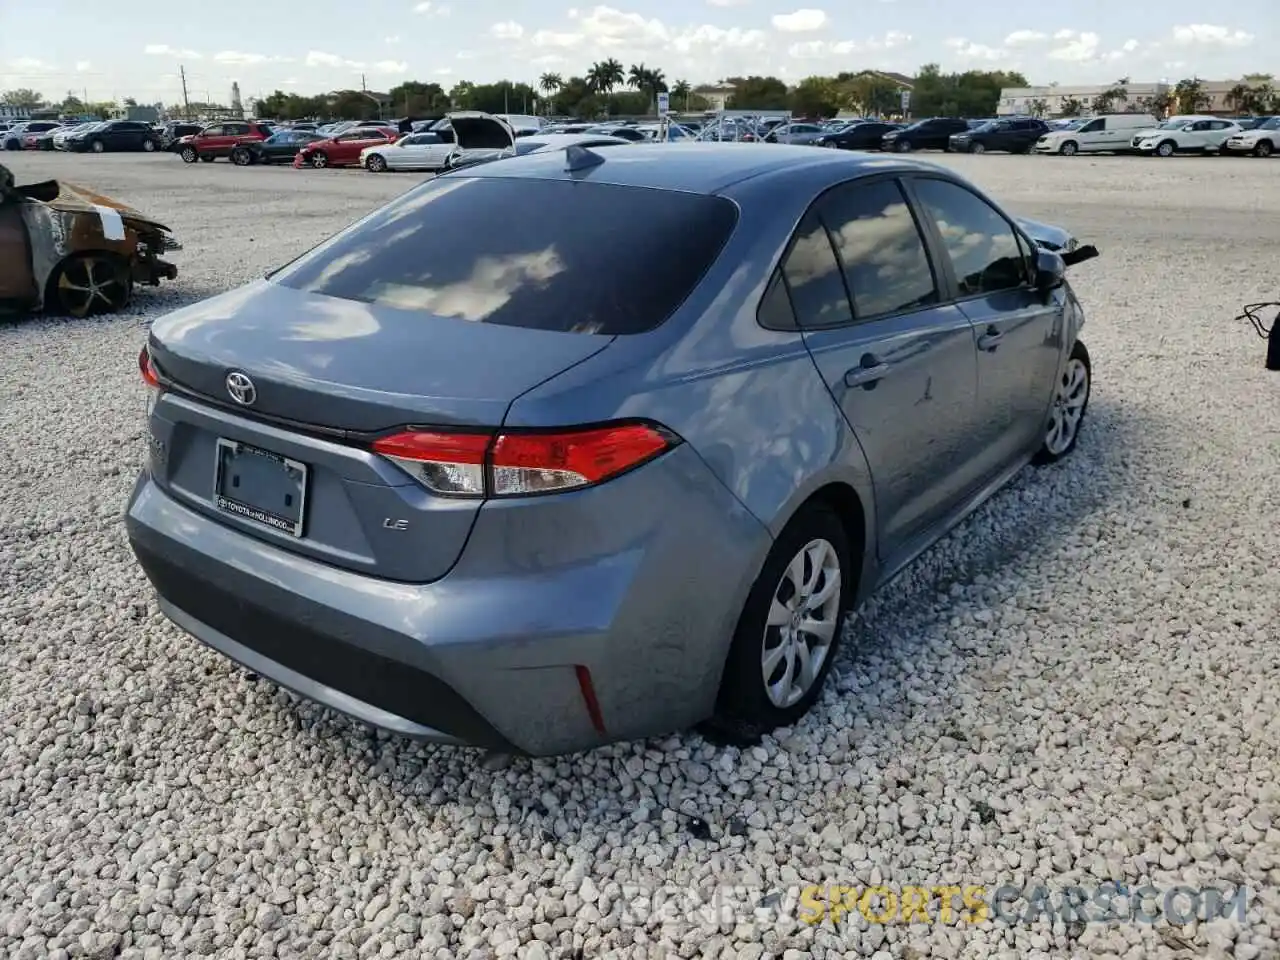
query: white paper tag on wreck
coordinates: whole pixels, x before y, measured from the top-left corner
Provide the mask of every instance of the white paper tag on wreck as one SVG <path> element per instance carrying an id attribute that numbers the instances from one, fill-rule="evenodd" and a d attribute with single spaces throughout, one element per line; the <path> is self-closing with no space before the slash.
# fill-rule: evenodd
<path id="1" fill-rule="evenodd" d="M 112 208 L 95 204 L 94 207 L 101 219 L 103 235 L 105 239 L 113 241 L 123 241 L 126 237 L 125 230 L 122 218 L 119 212 Z"/>

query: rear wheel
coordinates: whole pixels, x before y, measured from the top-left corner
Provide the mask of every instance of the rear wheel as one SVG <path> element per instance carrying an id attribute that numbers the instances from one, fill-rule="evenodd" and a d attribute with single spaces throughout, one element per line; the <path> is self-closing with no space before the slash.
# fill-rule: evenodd
<path id="1" fill-rule="evenodd" d="M 1078 144 L 1074 141 L 1068 140 L 1063 143 L 1060 148 L 1060 154 L 1064 156 L 1075 156 L 1078 152 Z"/>
<path id="2" fill-rule="evenodd" d="M 1043 443 L 1035 458 L 1037 464 L 1053 463 L 1069 454 L 1075 447 L 1091 393 L 1091 362 L 1089 354 L 1083 342 L 1076 341 L 1066 365 L 1056 384 L 1049 418 L 1046 425 Z"/>
<path id="3" fill-rule="evenodd" d="M 128 304 L 132 291 L 132 280 L 127 263 L 120 258 L 105 254 L 80 254 L 67 259 L 57 269 L 51 279 L 51 297 L 63 313 L 80 318 L 103 312 L 116 312 Z"/>
<path id="4" fill-rule="evenodd" d="M 243 147 L 239 147 L 232 151 L 230 158 L 234 165 L 246 166 L 251 164 L 253 159 L 249 150 Z"/>
<path id="5" fill-rule="evenodd" d="M 911 143 L 905 140 L 900 139 L 895 142 L 895 148 L 897 152 L 910 152 L 912 148 Z"/>
<path id="6" fill-rule="evenodd" d="M 101 153 L 105 151 L 105 147 L 102 141 L 98 140 L 93 140 L 90 146 L 91 151 L 95 153 Z"/>
<path id="7" fill-rule="evenodd" d="M 152 140 L 148 139 L 143 141 L 142 146 L 142 150 L 145 152 L 154 152 L 156 149 L 156 143 Z"/>
<path id="8" fill-rule="evenodd" d="M 387 162 L 381 155 L 375 154 L 367 158 L 366 167 L 370 172 L 379 173 L 387 171 Z"/>
<path id="9" fill-rule="evenodd" d="M 187 163 L 194 163 L 197 161 L 198 157 L 197 151 L 192 147 L 188 146 L 183 148 L 180 152 L 180 156 L 183 161 Z"/>
<path id="10" fill-rule="evenodd" d="M 982 154 L 986 152 L 985 145 L 979 142 L 976 142 L 971 144 L 969 153 L 978 154 Z"/>
<path id="11" fill-rule="evenodd" d="M 713 719 L 708 724 L 709 732 L 744 743 L 801 718 L 817 699 L 838 650 L 844 616 L 856 592 L 852 547 L 840 517 L 827 505 L 814 502 L 802 508 L 777 538 L 747 599 L 732 642 Z"/>
<path id="12" fill-rule="evenodd" d="M 1274 147 L 1270 140 L 1260 140 L 1255 146 L 1252 152 L 1256 157 L 1270 157 L 1274 151 Z"/>

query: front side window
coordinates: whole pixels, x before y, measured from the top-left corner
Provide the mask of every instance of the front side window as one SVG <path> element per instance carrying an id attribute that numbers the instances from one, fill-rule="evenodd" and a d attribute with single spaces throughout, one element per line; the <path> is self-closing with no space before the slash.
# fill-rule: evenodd
<path id="1" fill-rule="evenodd" d="M 987 202 L 966 188 L 948 181 L 924 178 L 915 181 L 915 191 L 926 212 L 938 229 L 952 264 L 960 297 L 985 294 L 1019 287 L 1028 282 L 1027 265 L 1014 229 L 1007 219 Z"/>
<path id="2" fill-rule="evenodd" d="M 897 182 L 891 179 L 867 183 L 854 183 L 833 190 L 821 202 L 821 215 L 829 230 L 842 267 L 857 319 L 862 320 L 899 313 L 936 303 L 939 298 L 925 246 L 907 202 Z"/>

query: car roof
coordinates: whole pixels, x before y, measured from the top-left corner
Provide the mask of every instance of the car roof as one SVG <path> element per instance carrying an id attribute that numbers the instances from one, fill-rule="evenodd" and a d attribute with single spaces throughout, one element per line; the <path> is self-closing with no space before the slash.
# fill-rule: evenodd
<path id="1" fill-rule="evenodd" d="M 557 153 L 533 153 L 507 159 L 498 164 L 484 164 L 458 170 L 458 176 L 542 179 L 567 179 L 577 177 L 617 185 L 647 187 L 712 195 L 744 180 L 785 170 L 811 169 L 820 166 L 840 167 L 851 178 L 884 170 L 888 161 L 879 154 L 855 155 L 845 151 L 821 150 L 806 146 L 724 142 L 679 142 L 671 143 L 638 144 L 631 150 L 602 152 L 605 162 L 582 173 L 566 173 L 564 155 Z M 893 167 L 921 168 L 924 164 L 893 160 Z"/>

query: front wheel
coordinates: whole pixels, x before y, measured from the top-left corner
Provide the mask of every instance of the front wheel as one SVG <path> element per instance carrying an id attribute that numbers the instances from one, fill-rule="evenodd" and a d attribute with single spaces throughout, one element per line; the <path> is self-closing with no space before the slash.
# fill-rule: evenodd
<path id="1" fill-rule="evenodd" d="M 192 147 L 187 146 L 180 151 L 180 156 L 183 161 L 187 163 L 194 163 L 197 161 L 198 157 L 197 151 Z"/>
<path id="2" fill-rule="evenodd" d="M 1091 362 L 1089 354 L 1083 342 L 1077 341 L 1057 382 L 1041 448 L 1034 457 L 1034 462 L 1041 465 L 1056 462 L 1070 453 L 1075 447 L 1091 393 Z"/>
<path id="3" fill-rule="evenodd" d="M 1165 158 L 1171 157 L 1175 151 L 1176 146 L 1173 141 L 1168 140 L 1160 142 L 1155 150 L 1156 155 Z"/>
<path id="4" fill-rule="evenodd" d="M 246 148 L 241 147 L 233 150 L 230 158 L 233 164 L 240 166 L 249 166 L 252 162 L 252 156 Z"/>
<path id="5" fill-rule="evenodd" d="M 745 603 L 728 654 L 714 716 L 708 724 L 709 732 L 733 741 L 749 742 L 779 727 L 789 725 L 801 718 L 817 699 L 838 650 L 844 617 L 856 592 L 853 550 L 841 519 L 829 506 L 816 502 L 802 507 L 776 540 Z"/>
<path id="6" fill-rule="evenodd" d="M 982 154 L 986 152 L 985 144 L 979 143 L 973 143 L 970 147 L 970 152 L 974 154 Z"/>
<path id="7" fill-rule="evenodd" d="M 387 171 L 387 161 L 380 155 L 374 154 L 367 159 L 366 167 L 369 172 L 379 173 Z"/>
<path id="8" fill-rule="evenodd" d="M 910 141 L 901 140 L 895 141 L 895 150 L 898 152 L 910 152 L 912 148 Z"/>
<path id="9" fill-rule="evenodd" d="M 132 279 L 127 261 L 109 254 L 76 254 L 60 264 L 51 279 L 51 297 L 62 312 L 78 318 L 84 318 L 95 314 L 118 311 L 128 304 L 132 291 Z"/>
<path id="10" fill-rule="evenodd" d="M 1077 154 L 1078 150 L 1078 145 L 1073 141 L 1065 141 L 1060 148 L 1060 154 L 1064 156 L 1073 156 Z"/>
<path id="11" fill-rule="evenodd" d="M 91 150 L 95 153 L 101 153 L 105 151 L 105 147 L 102 141 L 96 140 L 91 143 Z"/>
<path id="12" fill-rule="evenodd" d="M 316 152 L 311 159 L 312 168 L 321 169 L 328 167 L 328 158 L 326 154 L 322 152 Z"/>
<path id="13" fill-rule="evenodd" d="M 149 153 L 156 151 L 156 143 L 153 141 L 148 139 L 143 141 L 142 146 L 142 150 Z"/>
<path id="14" fill-rule="evenodd" d="M 1271 156 L 1274 150 L 1272 143 L 1268 140 L 1261 140 L 1255 146 L 1252 152 L 1255 156 L 1265 158 Z"/>

